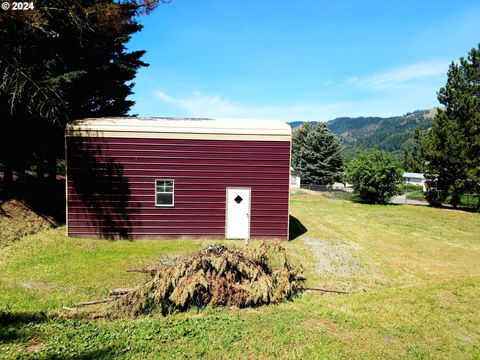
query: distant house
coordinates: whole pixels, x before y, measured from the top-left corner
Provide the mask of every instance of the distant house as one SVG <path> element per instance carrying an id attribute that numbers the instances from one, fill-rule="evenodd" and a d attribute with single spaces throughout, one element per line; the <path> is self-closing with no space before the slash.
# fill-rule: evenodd
<path id="1" fill-rule="evenodd" d="M 335 182 L 331 185 L 331 189 L 334 190 L 340 190 L 349 192 L 353 191 L 353 185 L 349 183 L 345 182 L 346 183 L 340 182 Z"/>
<path id="2" fill-rule="evenodd" d="M 425 190 L 426 192 L 425 179 L 424 174 L 420 173 L 404 172 L 403 174 L 403 178 L 406 184 L 411 184 L 415 185 L 422 186 L 424 192 Z"/>
<path id="3" fill-rule="evenodd" d="M 301 179 L 299 173 L 292 168 L 290 168 L 290 188 L 300 188 L 301 184 Z"/>

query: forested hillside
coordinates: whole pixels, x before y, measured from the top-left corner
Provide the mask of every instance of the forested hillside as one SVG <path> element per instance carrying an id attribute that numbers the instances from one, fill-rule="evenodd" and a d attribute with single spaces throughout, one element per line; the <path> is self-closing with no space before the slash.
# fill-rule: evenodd
<path id="1" fill-rule="evenodd" d="M 343 152 L 344 158 L 352 158 L 356 152 L 370 148 L 375 148 L 393 153 L 398 156 L 402 155 L 404 147 L 408 147 L 413 141 L 416 127 L 424 131 L 430 127 L 432 119 L 436 112 L 435 108 L 428 110 L 419 110 L 400 116 L 386 118 L 376 117 L 362 117 L 352 118 L 344 117 L 331 120 L 326 123 L 327 127 L 339 138 L 344 146 Z M 303 124 L 303 122 L 290 122 L 293 129 Z"/>

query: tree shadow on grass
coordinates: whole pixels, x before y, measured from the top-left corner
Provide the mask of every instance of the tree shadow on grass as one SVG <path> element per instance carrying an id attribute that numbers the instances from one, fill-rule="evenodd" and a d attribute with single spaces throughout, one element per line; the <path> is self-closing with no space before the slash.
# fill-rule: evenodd
<path id="1" fill-rule="evenodd" d="M 0 312 L 0 343 L 27 342 L 31 337 L 32 329 L 31 325 L 41 323 L 47 321 L 48 317 L 45 313 L 39 312 L 40 313 L 32 312 Z"/>
<path id="2" fill-rule="evenodd" d="M 448 204 L 443 204 L 441 205 L 427 205 L 425 206 L 427 207 L 435 208 L 439 209 L 452 211 L 453 210 L 471 213 L 479 213 L 480 211 L 473 207 L 460 206 L 454 207 Z M 408 205 L 419 206 L 424 206 L 426 205 L 421 205 L 410 204 Z"/>
<path id="3" fill-rule="evenodd" d="M 92 359 L 114 359 L 116 351 L 114 346 L 104 346 L 99 348 L 92 350 L 70 355 L 60 354 L 47 354 L 44 358 L 50 360 L 59 359 L 57 360 L 69 359 L 67 360 L 73 359 L 77 360 Z"/>
<path id="4" fill-rule="evenodd" d="M 36 356 L 46 359 L 112 359 L 118 349 L 111 345 L 107 345 L 93 349 L 70 354 L 62 353 L 62 347 L 59 351 L 50 348 L 47 353 L 37 353 L 37 350 L 28 349 L 34 341 L 34 345 L 38 344 L 38 351 L 41 351 L 43 343 L 41 338 L 42 332 L 36 325 L 48 322 L 61 317 L 53 315 L 48 315 L 42 312 L 0 312 L 0 345 L 5 344 L 18 344 L 24 348 L 22 355 L 29 355 Z"/>
<path id="5" fill-rule="evenodd" d="M 293 240 L 299 237 L 308 231 L 308 230 L 297 218 L 292 215 L 289 215 L 289 241 Z"/>

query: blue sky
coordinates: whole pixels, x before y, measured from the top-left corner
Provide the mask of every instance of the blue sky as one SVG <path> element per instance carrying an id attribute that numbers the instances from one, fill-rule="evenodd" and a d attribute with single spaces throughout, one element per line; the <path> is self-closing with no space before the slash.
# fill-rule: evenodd
<path id="1" fill-rule="evenodd" d="M 128 46 L 130 50 L 147 49 L 144 59 L 150 66 L 138 72 L 132 98 L 136 103 L 131 112 L 143 116 L 210 117 L 217 118 L 274 118 L 289 121 L 324 121 L 343 116 L 390 116 L 437 106 L 436 91 L 445 84 L 448 65 L 452 60 L 457 61 L 480 42 L 480 1 L 429 1 L 407 0 L 397 1 L 247 0 L 173 0 L 170 4 L 161 5 L 150 15 L 141 17 L 140 21 L 144 26 L 142 32 L 135 34 Z"/>

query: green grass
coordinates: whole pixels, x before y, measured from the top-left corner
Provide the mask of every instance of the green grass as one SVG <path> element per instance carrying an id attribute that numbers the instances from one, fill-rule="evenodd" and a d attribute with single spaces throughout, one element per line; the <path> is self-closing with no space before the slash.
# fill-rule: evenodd
<path id="1" fill-rule="evenodd" d="M 206 309 L 163 317 L 156 315 L 136 319 L 92 320 L 73 319 L 63 316 L 62 305 L 106 297 L 109 288 L 131 286 L 142 280 L 144 275 L 125 273 L 126 269 L 145 266 L 161 256 L 182 254 L 202 247 L 209 243 L 204 241 L 103 241 L 65 238 L 65 228 L 47 230 L 24 238 L 0 250 L 0 352 L 0 358 L 210 358 L 323 358 L 327 359 L 378 358 L 479 359 L 480 352 L 480 215 L 456 210 L 402 205 L 374 206 L 324 198 L 321 194 L 304 191 L 292 196 L 291 212 L 308 231 L 286 245 L 293 260 L 304 264 L 308 285 L 352 290 L 349 295 L 327 295 L 311 292 L 277 305 L 252 309 Z M 317 243 L 328 249 L 347 249 L 344 257 L 336 257 L 331 269 L 318 272 L 319 259 L 315 247 Z"/>
<path id="2" fill-rule="evenodd" d="M 407 198 L 412 199 L 425 199 L 425 195 L 423 191 L 421 190 L 414 190 L 416 191 L 411 191 L 406 193 L 407 197 Z"/>

